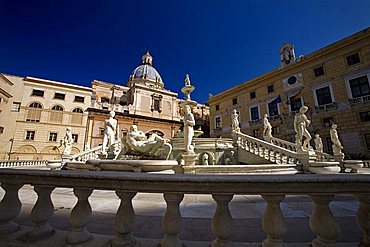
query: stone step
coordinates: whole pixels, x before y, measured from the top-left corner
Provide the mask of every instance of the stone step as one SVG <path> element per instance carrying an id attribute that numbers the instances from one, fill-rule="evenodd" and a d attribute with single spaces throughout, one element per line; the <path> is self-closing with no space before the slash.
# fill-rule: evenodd
<path id="1" fill-rule="evenodd" d="M 210 166 L 199 165 L 195 166 L 195 173 L 198 174 L 293 174 L 298 173 L 297 169 L 295 164 L 260 164 L 258 165 L 208 165 Z"/>

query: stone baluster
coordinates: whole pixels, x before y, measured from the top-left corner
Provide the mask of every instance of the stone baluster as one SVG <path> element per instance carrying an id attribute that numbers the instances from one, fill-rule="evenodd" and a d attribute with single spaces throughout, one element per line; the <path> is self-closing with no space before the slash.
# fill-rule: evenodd
<path id="1" fill-rule="evenodd" d="M 312 195 L 311 198 L 314 203 L 313 211 L 310 218 L 309 224 L 312 231 L 316 234 L 317 238 L 312 241 L 312 247 L 336 247 L 336 240 L 340 233 L 340 229 L 329 207 L 329 204 L 334 197 L 335 196 L 329 195 Z"/>
<path id="2" fill-rule="evenodd" d="M 270 154 L 270 158 L 268 159 L 272 162 L 275 162 L 275 152 L 272 150 L 271 149 L 269 156 Z"/>
<path id="3" fill-rule="evenodd" d="M 269 149 L 268 148 L 264 148 L 264 158 L 267 160 L 269 160 Z"/>
<path id="4" fill-rule="evenodd" d="M 132 204 L 132 200 L 135 196 L 137 192 L 128 192 L 117 190 L 116 194 L 121 200 L 120 204 L 115 220 L 115 229 L 117 233 L 116 238 L 112 240 L 112 247 L 133 247 L 136 243 L 136 239 L 132 233 L 134 229 L 135 219 L 135 214 L 134 209 Z"/>
<path id="5" fill-rule="evenodd" d="M 54 232 L 53 228 L 49 224 L 48 222 L 52 216 L 54 212 L 54 206 L 50 196 L 55 187 L 47 186 L 42 186 L 34 185 L 34 189 L 38 196 L 38 199 L 31 212 L 31 219 L 34 224 L 34 226 L 32 230 L 26 234 L 26 237 L 32 239 L 44 237 L 52 235 Z"/>
<path id="6" fill-rule="evenodd" d="M 280 207 L 281 201 L 286 197 L 283 195 L 261 195 L 266 200 L 267 204 L 262 224 L 262 228 L 267 235 L 267 239 L 263 240 L 262 247 L 282 247 L 283 243 L 282 238 L 286 234 L 287 230 L 286 224 Z"/>
<path id="7" fill-rule="evenodd" d="M 359 200 L 360 203 L 359 208 L 356 215 L 356 220 L 359 227 L 363 234 L 363 237 L 361 242 L 359 246 L 362 247 L 366 247 L 370 246 L 370 195 L 368 194 L 366 195 L 359 195 L 357 196 Z"/>
<path id="8" fill-rule="evenodd" d="M 211 247 L 228 247 L 232 246 L 231 238 L 232 236 L 232 221 L 233 223 L 232 217 L 230 213 L 228 204 L 232 199 L 234 195 L 226 194 L 213 194 L 212 197 L 217 202 L 217 206 L 212 222 L 212 231 L 217 238 L 212 242 Z"/>
<path id="9" fill-rule="evenodd" d="M 69 223 L 71 227 L 66 240 L 68 244 L 79 244 L 87 241 L 91 239 L 91 236 L 86 227 L 91 217 L 92 211 L 88 198 L 92 193 L 94 189 L 84 188 L 75 188 L 73 191 L 78 200 L 70 215 Z"/>
<path id="10" fill-rule="evenodd" d="M 19 199 L 18 194 L 19 189 L 23 186 L 20 184 L 10 184 L 2 183 L 1 186 L 5 190 L 5 194 L 0 204 L 0 235 L 7 234 L 17 231 L 19 229 L 19 225 L 12 220 L 17 217 L 21 209 L 22 204 Z"/>
<path id="11" fill-rule="evenodd" d="M 288 162 L 288 157 L 284 154 L 282 154 L 281 163 L 283 164 L 287 164 Z"/>
<path id="12" fill-rule="evenodd" d="M 275 161 L 277 164 L 281 164 L 281 156 L 279 152 L 275 152 Z"/>
<path id="13" fill-rule="evenodd" d="M 181 213 L 179 207 L 180 204 L 183 199 L 184 195 L 175 193 L 165 193 L 164 198 L 167 204 L 167 208 L 162 221 L 162 229 L 164 233 L 164 237 L 161 243 L 161 247 L 182 247 L 182 241 L 177 237 L 181 229 L 181 219 L 182 221 Z"/>

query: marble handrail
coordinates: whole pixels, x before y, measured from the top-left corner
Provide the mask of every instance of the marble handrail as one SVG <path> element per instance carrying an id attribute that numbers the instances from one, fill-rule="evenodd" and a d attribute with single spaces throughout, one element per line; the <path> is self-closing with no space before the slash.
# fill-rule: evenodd
<path id="1" fill-rule="evenodd" d="M 100 145 L 85 151 L 75 154 L 71 156 L 71 160 L 76 161 L 86 162 L 89 159 L 97 159 L 99 154 L 102 152 L 102 146 Z"/>
<path id="2" fill-rule="evenodd" d="M 296 144 L 291 142 L 274 137 L 271 138 L 272 143 L 274 143 L 276 145 L 281 147 L 292 151 L 297 152 L 297 148 Z"/>
<path id="3" fill-rule="evenodd" d="M 46 165 L 48 162 L 48 160 L 0 160 L 0 168 L 5 168 L 18 167 L 22 167 L 39 166 L 46 166 Z"/>
<path id="4" fill-rule="evenodd" d="M 136 242 L 141 241 L 142 246 L 150 246 L 145 244 L 145 239 L 136 239 L 133 233 L 135 222 L 135 213 L 132 200 L 138 192 L 153 193 L 163 193 L 167 206 L 162 221 L 163 238 L 152 246 L 183 246 L 180 237 L 182 216 L 179 207 L 185 193 L 194 194 L 211 194 L 217 206 L 212 222 L 212 230 L 215 237 L 211 245 L 215 247 L 232 246 L 232 228 L 233 220 L 228 206 L 234 195 L 261 195 L 267 204 L 262 222 L 262 228 L 266 234 L 266 239 L 262 242 L 262 246 L 283 246 L 283 239 L 287 229 L 280 205 L 286 195 L 310 195 L 313 206 L 313 210 L 309 220 L 309 224 L 316 237 L 312 242 L 313 246 L 335 246 L 340 233 L 340 229 L 330 209 L 329 204 L 337 194 L 348 194 L 355 195 L 360 202 L 357 214 L 357 225 L 363 233 L 362 246 L 370 246 L 370 230 L 368 226 L 370 222 L 370 177 L 366 175 L 352 175 L 348 174 L 334 175 L 296 175 L 292 176 L 280 175 L 229 175 L 153 174 L 139 174 L 91 172 L 57 171 L 0 169 L 0 186 L 5 190 L 5 194 L 0 204 L 0 242 L 9 241 L 9 234 L 19 230 L 19 225 L 13 221 L 20 214 L 22 203 L 18 196 L 18 190 L 25 184 L 33 185 L 38 198 L 31 212 L 31 219 L 34 224 L 33 229 L 25 235 L 34 241 L 52 235 L 53 229 L 49 224 L 54 208 L 51 198 L 51 194 L 55 187 L 73 188 L 77 201 L 71 213 L 69 221 L 70 225 L 68 235 L 57 244 L 77 245 L 88 241 L 92 238 L 87 228 L 91 217 L 92 209 L 88 199 L 94 189 L 115 191 L 120 201 L 120 205 L 117 211 L 115 223 L 116 237 L 112 239 L 111 246 L 134 246 Z M 29 242 L 25 241 L 24 246 Z"/>

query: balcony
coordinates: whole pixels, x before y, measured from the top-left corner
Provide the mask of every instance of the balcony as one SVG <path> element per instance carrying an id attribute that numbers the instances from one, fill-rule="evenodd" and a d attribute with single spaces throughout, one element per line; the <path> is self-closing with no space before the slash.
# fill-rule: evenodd
<path id="1" fill-rule="evenodd" d="M 315 106 L 315 110 L 317 114 L 318 113 L 324 111 L 333 110 L 337 109 L 337 103 L 335 102 L 331 102 L 333 103 L 317 106 Z"/>
<path id="2" fill-rule="evenodd" d="M 351 106 L 359 104 L 368 103 L 370 102 L 370 95 L 366 95 L 366 96 L 359 97 L 351 99 L 348 99 Z"/>
<path id="3" fill-rule="evenodd" d="M 281 206 L 287 195 L 308 195 L 313 211 L 303 224 L 309 226 L 314 235 L 311 239 L 313 246 L 335 246 L 340 235 L 339 225 L 329 206 L 336 195 L 347 194 L 356 196 L 359 202 L 356 219 L 358 227 L 363 233 L 362 246 L 369 246 L 370 202 L 369 188 L 370 184 L 370 177 L 366 175 L 343 174 L 337 175 L 248 175 L 192 175 L 112 173 L 96 172 L 56 171 L 2 169 L 0 173 L 0 182 L 5 194 L 0 204 L 0 242 L 5 246 L 40 246 L 38 243 L 46 242 L 55 246 L 77 246 L 82 243 L 86 246 L 169 246 L 180 247 L 184 242 L 189 246 L 251 246 L 244 242 L 238 242 L 233 239 L 240 239 L 236 234 L 247 235 L 251 233 L 239 231 L 247 221 L 237 221 L 238 229 L 233 229 L 234 221 L 229 205 L 238 195 L 261 195 L 266 206 L 260 222 L 265 235 L 262 246 L 283 246 L 283 240 L 288 230 L 295 232 L 303 225 L 295 225 L 293 221 L 287 224 Z M 200 244 L 194 239 L 184 241 L 180 239 L 183 218 L 180 208 L 185 194 L 200 194 L 211 195 L 216 208 L 210 226 L 213 236 L 207 243 Z M 135 237 L 134 232 L 136 215 L 132 200 L 140 192 L 147 193 L 162 193 L 165 203 L 164 214 L 162 218 L 162 239 L 152 239 L 148 236 Z M 114 191 L 120 204 L 116 213 L 114 223 L 112 221 L 102 222 L 110 229 L 112 225 L 117 236 L 99 235 L 92 236 L 88 229 L 92 213 L 92 209 L 89 199 L 94 190 Z M 69 217 L 69 228 L 64 226 L 65 231 L 55 231 L 52 226 L 54 209 L 52 193 L 56 187 L 61 188 L 73 188 L 73 192 L 77 200 Z M 32 227 L 19 226 L 16 222 L 22 207 L 18 192 L 23 185 L 32 185 L 38 197 L 30 214 L 30 219 L 33 223 Z M 294 238 L 300 243 L 304 236 L 299 234 Z M 197 220 L 193 220 L 191 228 L 197 228 Z M 357 243 L 343 246 L 358 246 L 360 239 L 356 238 Z M 106 241 L 98 245 L 93 245 L 102 238 Z M 292 242 L 290 246 L 307 246 Z M 255 226 L 250 229 L 260 229 L 260 224 Z M 356 226 L 350 225 L 351 233 Z M 344 236 L 349 233 L 343 231 Z M 350 229 L 342 225 L 344 229 Z"/>
<path id="4" fill-rule="evenodd" d="M 253 120 L 249 121 L 249 124 L 252 125 L 257 125 L 262 123 L 262 119 L 255 119 L 257 120 Z"/>

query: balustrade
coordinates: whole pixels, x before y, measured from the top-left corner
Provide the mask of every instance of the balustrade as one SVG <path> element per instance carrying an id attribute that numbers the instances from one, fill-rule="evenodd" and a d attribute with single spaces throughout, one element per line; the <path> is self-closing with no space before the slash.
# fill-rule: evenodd
<path id="1" fill-rule="evenodd" d="M 51 194 L 55 187 L 61 187 L 74 188 L 74 193 L 77 198 L 77 202 L 71 213 L 69 222 L 70 230 L 65 240 L 65 244 L 78 245 L 90 240 L 91 236 L 86 228 L 89 222 L 92 210 L 88 199 L 94 189 L 115 191 L 121 202 L 115 218 L 115 227 L 117 234 L 111 241 L 111 246 L 134 246 L 138 241 L 133 234 L 135 223 L 135 212 L 132 204 L 132 200 L 137 192 L 154 193 L 163 192 L 167 207 L 162 222 L 162 228 L 164 235 L 162 241 L 158 240 L 157 244 L 163 247 L 172 246 L 179 247 L 183 245 L 183 241 L 179 239 L 182 218 L 179 208 L 185 194 L 211 194 L 217 206 L 212 221 L 212 228 L 215 238 L 210 245 L 215 247 L 239 245 L 232 243 L 233 229 L 233 220 L 228 206 L 234 195 L 261 195 L 267 203 L 262 223 L 262 229 L 266 234 L 266 238 L 262 243 L 262 247 L 278 247 L 283 246 L 283 239 L 287 229 L 280 205 L 286 195 L 310 195 L 313 203 L 313 211 L 309 221 L 310 228 L 316 234 L 316 238 L 312 241 L 312 246 L 335 246 L 340 233 L 338 225 L 328 206 L 336 194 L 351 194 L 356 196 L 360 203 L 356 218 L 363 235 L 361 246 L 370 246 L 370 176 L 358 174 L 324 175 L 296 175 L 292 176 L 276 175 L 257 175 L 253 176 L 237 175 L 221 175 L 157 174 L 139 174 L 87 172 L 59 171 L 52 172 L 40 170 L 2 169 L 0 173 L 1 187 L 5 190 L 5 194 L 0 204 L 0 242 L 8 240 L 11 232 L 16 232 L 20 227 L 12 221 L 19 215 L 21 203 L 18 197 L 18 190 L 25 184 L 33 184 L 38 197 L 31 213 L 31 219 L 34 224 L 33 229 L 23 237 L 32 239 L 47 236 L 53 234 L 53 229 L 48 223 L 53 214 L 53 204 L 51 198 Z M 284 155 L 274 152 L 275 160 L 284 159 Z"/>
<path id="2" fill-rule="evenodd" d="M 1 160 L 0 163 L 0 168 L 5 168 L 18 167 L 35 166 L 46 166 L 46 165 L 48 161 L 46 160 Z"/>

